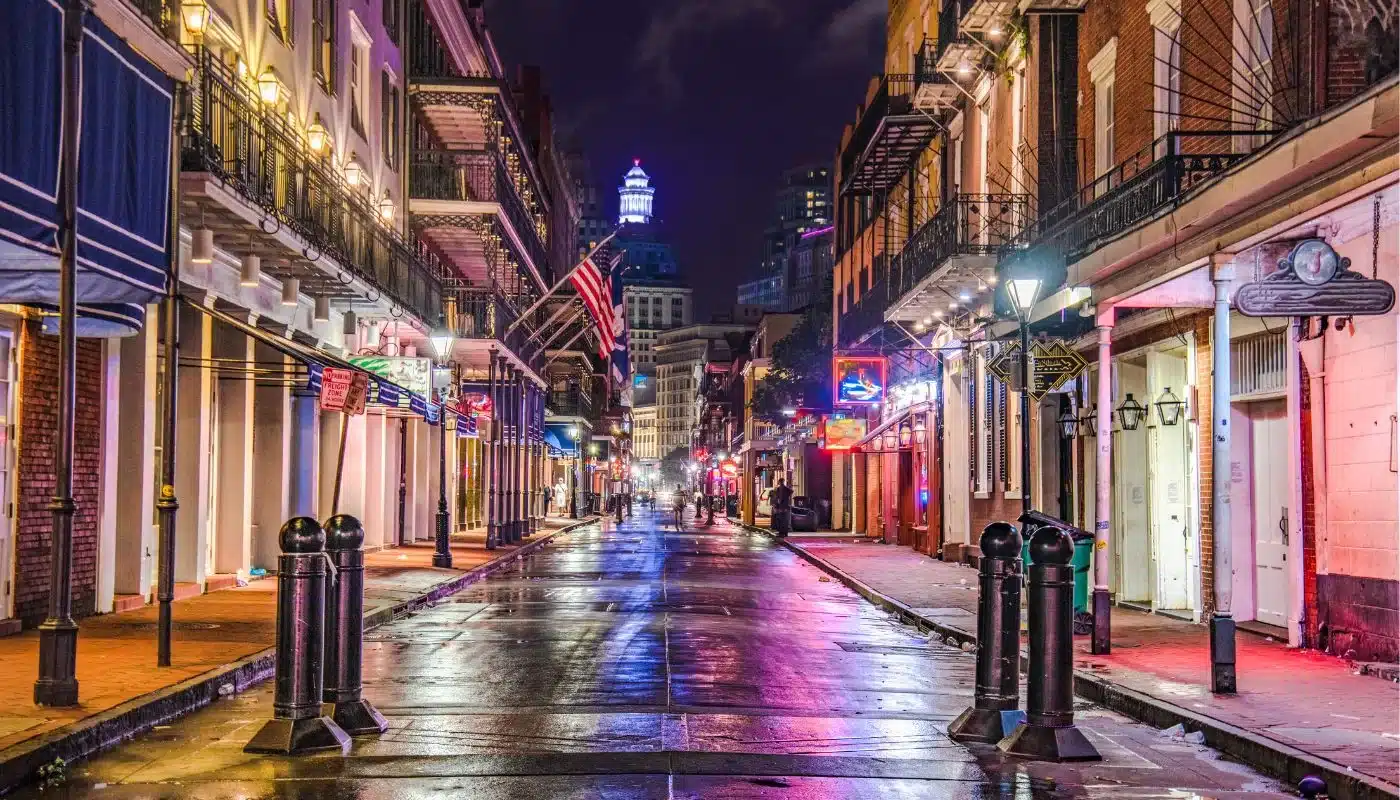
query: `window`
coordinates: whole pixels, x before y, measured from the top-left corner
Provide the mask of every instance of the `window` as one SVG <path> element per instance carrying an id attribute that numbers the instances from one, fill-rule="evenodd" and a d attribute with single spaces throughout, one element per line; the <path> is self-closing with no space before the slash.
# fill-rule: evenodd
<path id="1" fill-rule="evenodd" d="M 1115 164 L 1115 76 L 1117 37 L 1113 37 L 1089 62 L 1089 72 L 1094 88 L 1094 131 L 1095 153 L 1095 177 L 1102 176 L 1111 171 Z M 1101 192 L 1111 188 L 1112 180 L 1096 184 L 1096 191 Z"/>
<path id="2" fill-rule="evenodd" d="M 274 35 L 290 46 L 294 44 L 293 28 L 295 17 L 293 0 L 264 0 L 264 4 L 267 18 Z"/>
<path id="3" fill-rule="evenodd" d="M 1154 139 L 1160 138 L 1169 132 L 1180 128 L 1181 54 L 1179 32 L 1181 19 L 1178 0 L 1149 0 L 1147 8 L 1154 35 Z M 1165 154 L 1164 149 L 1158 149 L 1157 158 Z M 1164 143 L 1158 148 L 1164 148 Z"/>
<path id="4" fill-rule="evenodd" d="M 1240 127 L 1265 130 L 1274 127 L 1274 80 L 1272 63 L 1274 14 L 1270 0 L 1235 0 L 1233 37 L 1234 59 L 1234 116 Z M 1259 137 L 1241 137 L 1237 149 L 1249 150 L 1263 143 Z"/>
<path id="5" fill-rule="evenodd" d="M 326 93 L 331 95 L 335 95 L 336 63 L 336 0 L 312 0 L 313 73 Z"/>
<path id="6" fill-rule="evenodd" d="M 391 169 L 397 171 L 399 167 L 400 108 L 398 87 L 393 83 L 389 72 L 385 71 L 382 75 L 381 116 L 381 140 L 385 160 Z"/>
<path id="7" fill-rule="evenodd" d="M 357 42 L 351 49 L 350 80 L 351 110 L 351 124 L 353 129 L 364 137 L 364 110 L 367 105 L 366 91 L 368 82 L 367 75 L 368 56 L 365 48 Z"/>
<path id="8" fill-rule="evenodd" d="M 398 42 L 398 27 L 400 0 L 383 0 L 383 24 L 389 39 L 397 44 Z"/>

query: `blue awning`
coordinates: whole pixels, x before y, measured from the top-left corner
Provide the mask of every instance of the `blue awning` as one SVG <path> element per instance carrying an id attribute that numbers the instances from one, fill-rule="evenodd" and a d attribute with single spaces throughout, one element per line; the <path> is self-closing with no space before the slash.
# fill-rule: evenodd
<path id="1" fill-rule="evenodd" d="M 170 192 L 171 123 L 174 110 L 174 81 L 138 54 L 90 12 L 86 17 L 82 51 L 78 211 L 78 303 L 106 311 L 84 317 L 103 320 L 126 313 L 121 308 L 149 304 L 165 292 L 168 278 L 167 238 Z M 62 35 L 64 10 L 59 0 L 8 0 L 0 4 L 0 28 L 23 36 L 24 45 L 0 48 L 0 302 L 57 305 L 59 274 L 58 228 L 59 156 L 62 115 Z"/>

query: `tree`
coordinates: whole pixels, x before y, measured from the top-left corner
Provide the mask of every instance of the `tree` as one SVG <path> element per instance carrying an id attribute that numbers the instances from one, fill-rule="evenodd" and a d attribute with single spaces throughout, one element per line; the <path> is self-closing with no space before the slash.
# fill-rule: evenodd
<path id="1" fill-rule="evenodd" d="M 832 340 L 831 307 L 829 303 L 819 302 L 805 309 L 801 318 L 789 334 L 774 344 L 768 373 L 756 385 L 751 410 L 755 416 L 780 426 L 785 426 L 790 419 L 782 412 L 786 408 L 811 407 L 827 407 L 830 403 Z"/>

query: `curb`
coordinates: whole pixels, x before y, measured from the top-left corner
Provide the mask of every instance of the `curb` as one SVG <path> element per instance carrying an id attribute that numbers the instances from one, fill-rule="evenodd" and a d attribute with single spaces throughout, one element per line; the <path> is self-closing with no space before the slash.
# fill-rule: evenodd
<path id="1" fill-rule="evenodd" d="M 1351 771 L 1344 765 L 1322 758 L 1211 717 L 1199 714 L 1116 684 L 1090 672 L 1074 670 L 1075 695 L 1160 729 L 1181 723 L 1187 731 L 1203 731 L 1207 745 L 1293 786 L 1305 776 L 1317 775 L 1326 782 L 1331 800 L 1382 800 L 1400 796 L 1400 788 L 1373 777 Z M 908 606 L 883 594 L 792 541 L 778 538 L 766 529 L 735 523 L 739 528 L 766 536 L 838 580 L 873 604 L 893 614 L 916 629 L 941 635 L 947 644 L 965 649 L 976 646 L 976 635 L 937 622 L 918 613 Z M 1028 657 L 1024 651 L 1021 656 L 1021 670 L 1028 671 Z"/>
<path id="2" fill-rule="evenodd" d="M 32 781 L 39 767 L 60 758 L 69 764 L 95 755 L 149 730 L 204 707 L 223 696 L 238 694 L 274 676 L 275 648 L 271 647 L 182 682 L 132 699 L 93 716 L 69 724 L 31 740 L 22 742 L 0 751 L 0 796 Z M 434 586 L 421 595 L 398 603 L 381 605 L 365 612 L 365 630 L 370 630 L 450 596 L 547 546 L 559 535 L 597 521 L 591 516 L 550 532 L 469 571 Z"/>

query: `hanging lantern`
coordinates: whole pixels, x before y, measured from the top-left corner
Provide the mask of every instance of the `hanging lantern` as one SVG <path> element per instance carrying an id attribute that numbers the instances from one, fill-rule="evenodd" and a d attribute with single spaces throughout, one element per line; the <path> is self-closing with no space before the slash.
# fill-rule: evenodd
<path id="1" fill-rule="evenodd" d="M 898 432 L 892 427 L 885 430 L 882 437 L 883 445 L 883 449 L 887 451 L 893 451 L 897 449 L 899 444 L 898 437 Z"/>
<path id="2" fill-rule="evenodd" d="M 277 103 L 280 98 L 280 83 L 275 73 L 271 67 L 266 67 L 257 80 L 260 99 L 266 104 L 273 105 Z"/>
<path id="3" fill-rule="evenodd" d="M 253 288 L 259 286 L 261 275 L 261 260 L 259 255 L 249 254 L 242 258 L 240 273 L 240 284 L 242 287 Z"/>
<path id="4" fill-rule="evenodd" d="M 187 0 L 180 5 L 182 21 L 187 31 L 197 38 L 206 30 L 209 16 L 207 3 L 203 0 Z"/>
<path id="5" fill-rule="evenodd" d="M 1166 387 L 1164 391 L 1155 404 L 1160 421 L 1165 426 L 1175 426 L 1181 421 L 1186 404 L 1172 392 L 1170 387 Z"/>
<path id="6" fill-rule="evenodd" d="M 1092 437 L 1097 437 L 1097 422 L 1098 418 L 1097 405 L 1095 402 L 1091 408 L 1084 413 L 1080 419 L 1082 429 L 1087 436 Z"/>
<path id="7" fill-rule="evenodd" d="M 386 190 L 383 198 L 380 202 L 378 207 L 381 218 L 387 222 L 393 221 L 395 208 L 394 203 L 387 190 Z"/>
<path id="8" fill-rule="evenodd" d="M 282 287 L 281 305 L 289 307 L 294 307 L 298 305 L 299 283 L 299 279 L 295 278 L 288 278 L 284 280 Z"/>
<path id="9" fill-rule="evenodd" d="M 192 240 L 190 262 L 196 264 L 211 264 L 214 258 L 214 246 L 213 233 L 211 229 L 201 227 L 193 231 Z"/>
<path id="10" fill-rule="evenodd" d="M 1077 437 L 1080 422 L 1078 417 L 1074 413 L 1072 406 L 1066 406 L 1065 410 L 1058 420 L 1063 438 L 1070 439 Z"/>
<path id="11" fill-rule="evenodd" d="M 914 417 L 913 424 L 913 434 L 915 443 L 921 446 L 926 442 L 927 434 L 927 416 L 924 414 L 919 414 Z"/>
<path id="12" fill-rule="evenodd" d="M 313 321 L 318 322 L 328 322 L 330 319 L 330 300 L 329 296 L 323 295 L 314 296 Z"/>
<path id="13" fill-rule="evenodd" d="M 907 420 L 900 423 L 898 433 L 898 443 L 901 448 L 907 448 L 912 444 L 913 438 L 913 430 L 910 422 Z"/>
<path id="14" fill-rule="evenodd" d="M 327 141 L 327 132 L 318 113 L 307 131 L 307 140 L 308 146 L 312 153 L 320 155 L 325 148 Z"/>
<path id="15" fill-rule="evenodd" d="M 1147 409 L 1135 400 L 1132 393 L 1127 393 L 1125 401 L 1116 409 L 1123 430 L 1130 431 L 1137 430 L 1146 417 Z"/>
<path id="16" fill-rule="evenodd" d="M 352 156 L 345 166 L 344 173 L 346 184 L 351 187 L 357 187 L 361 184 L 363 177 L 363 169 L 356 159 Z"/>

